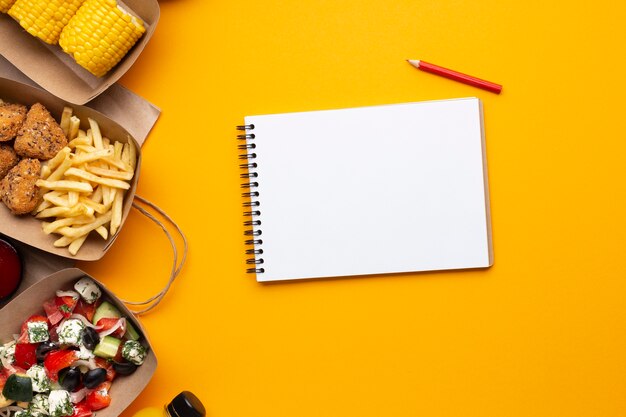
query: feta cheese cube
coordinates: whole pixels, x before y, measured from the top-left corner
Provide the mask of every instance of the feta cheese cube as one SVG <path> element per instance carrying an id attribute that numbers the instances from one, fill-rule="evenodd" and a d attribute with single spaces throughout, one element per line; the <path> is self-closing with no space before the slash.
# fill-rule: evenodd
<path id="1" fill-rule="evenodd" d="M 49 340 L 48 324 L 45 322 L 34 321 L 36 322 L 27 322 L 27 332 L 29 343 L 36 343 L 43 342 Z"/>
<path id="2" fill-rule="evenodd" d="M 39 365 L 32 365 L 25 373 L 31 378 L 33 391 L 38 392 L 47 392 L 51 387 L 51 382 L 47 375 L 45 370 L 43 366 Z"/>
<path id="3" fill-rule="evenodd" d="M 85 360 L 89 360 L 95 357 L 95 356 L 92 351 L 87 348 L 81 343 L 79 347 L 79 350 L 75 352 L 78 359 Z"/>
<path id="4" fill-rule="evenodd" d="M 144 346 L 143 346 L 138 342 L 133 340 L 129 340 L 124 343 L 122 350 L 122 357 L 136 365 L 141 365 L 144 361 L 147 355 L 147 352 Z"/>
<path id="5" fill-rule="evenodd" d="M 77 319 L 68 319 L 61 324 L 57 330 L 59 338 L 59 343 L 63 344 L 70 345 L 78 346 L 80 342 L 81 338 L 82 332 L 85 326 L 81 320 Z"/>
<path id="6" fill-rule="evenodd" d="M 101 291 L 97 284 L 94 281 L 87 277 L 83 277 L 73 286 L 80 295 L 87 303 L 92 304 L 99 299 L 101 295 Z"/>
<path id="7" fill-rule="evenodd" d="M 72 403 L 71 402 L 71 397 L 69 392 L 65 390 L 51 390 L 48 399 L 49 405 L 48 412 L 50 416 L 55 417 L 67 416 L 71 416 L 74 412 Z"/>
<path id="8" fill-rule="evenodd" d="M 44 394 L 36 394 L 30 403 L 28 411 L 32 417 L 40 417 L 47 416 L 49 412 L 49 406 L 48 395 Z"/>

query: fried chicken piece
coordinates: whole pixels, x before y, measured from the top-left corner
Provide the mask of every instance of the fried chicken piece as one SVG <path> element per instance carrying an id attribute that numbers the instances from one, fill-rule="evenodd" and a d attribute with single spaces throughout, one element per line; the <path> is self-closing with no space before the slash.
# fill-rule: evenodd
<path id="1" fill-rule="evenodd" d="M 31 108 L 26 115 L 26 119 L 19 131 L 16 139 L 14 147 L 18 155 L 29 158 L 36 158 L 42 160 L 48 160 L 55 156 L 68 142 L 64 133 L 58 124 L 43 105 L 36 103 Z"/>
<path id="2" fill-rule="evenodd" d="M 0 142 L 5 142 L 11 140 L 16 136 L 26 117 L 27 109 L 25 106 L 19 104 L 1 103 L 0 106 Z"/>
<path id="3" fill-rule="evenodd" d="M 40 177 L 41 165 L 40 161 L 36 159 L 23 159 L 14 167 L 7 174 L 0 183 L 0 197 L 5 204 L 14 214 L 19 215 L 25 214 L 31 212 L 37 207 L 39 200 L 39 195 L 38 188 L 35 184 Z"/>
<path id="4" fill-rule="evenodd" d="M 0 143 L 0 181 L 8 173 L 10 169 L 14 167 L 20 161 L 12 146 L 8 144 Z"/>

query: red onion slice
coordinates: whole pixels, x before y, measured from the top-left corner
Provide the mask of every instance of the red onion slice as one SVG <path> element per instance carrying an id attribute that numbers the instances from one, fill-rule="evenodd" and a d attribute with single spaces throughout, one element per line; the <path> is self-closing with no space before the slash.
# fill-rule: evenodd
<path id="1" fill-rule="evenodd" d="M 88 388 L 84 387 L 78 391 L 70 393 L 70 396 L 72 403 L 76 404 L 82 401 L 90 391 Z"/>
<path id="2" fill-rule="evenodd" d="M 59 297 L 71 297 L 75 299 L 79 299 L 81 297 L 80 296 L 77 292 L 73 291 L 63 291 L 60 290 L 56 291 L 56 296 Z"/>
<path id="3" fill-rule="evenodd" d="M 19 411 L 23 411 L 26 409 L 21 407 L 13 405 L 10 405 L 3 408 L 0 408 L 0 416 L 3 417 L 10 417 L 15 412 Z"/>
<path id="4" fill-rule="evenodd" d="M 73 362 L 72 366 L 84 366 L 90 369 L 91 370 L 95 369 L 99 366 L 97 366 L 94 359 L 93 358 L 89 360 L 77 360 Z"/>

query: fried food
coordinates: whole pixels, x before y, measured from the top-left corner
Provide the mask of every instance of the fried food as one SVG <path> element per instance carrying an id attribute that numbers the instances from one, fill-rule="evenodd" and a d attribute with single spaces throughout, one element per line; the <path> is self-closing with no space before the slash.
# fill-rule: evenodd
<path id="1" fill-rule="evenodd" d="M 0 181 L 8 173 L 10 169 L 14 167 L 18 163 L 19 159 L 16 154 L 12 146 L 7 144 L 0 143 Z"/>
<path id="2" fill-rule="evenodd" d="M 36 183 L 43 195 L 43 202 L 33 211 L 37 219 L 50 219 L 42 224 L 44 234 L 54 233 L 62 236 L 54 242 L 54 247 L 68 247 L 69 254 L 76 255 L 89 234 L 94 231 L 105 240 L 115 235 L 121 225 L 123 214 L 124 193 L 131 187 L 130 182 L 134 176 L 137 160 L 137 150 L 131 140 L 126 143 L 111 140 L 102 136 L 98 123 L 92 119 L 88 119 L 90 129 L 85 132 L 78 129 L 76 136 L 70 132 L 68 147 L 62 149 L 55 157 L 44 163 L 41 178 Z M 65 112 L 66 123 L 60 124 L 71 129 L 71 108 Z"/>
<path id="3" fill-rule="evenodd" d="M 36 182 L 40 178 L 41 165 L 40 161 L 36 159 L 23 159 L 15 166 L 10 170 L 0 183 L 0 197 L 7 207 L 16 215 L 20 215 L 29 213 L 37 207 L 39 199 L 39 191 Z"/>
<path id="4" fill-rule="evenodd" d="M 0 198 L 15 215 L 30 213 L 39 219 L 48 219 L 41 223 L 44 233 L 62 235 L 54 243 L 54 247 L 67 247 L 70 255 L 76 255 L 91 232 L 95 232 L 105 240 L 115 235 L 121 226 L 124 204 L 124 195 L 131 187 L 137 164 L 137 150 L 130 137 L 126 143 L 103 137 L 98 124 L 95 120 L 88 118 L 89 128 L 86 132 L 80 129 L 81 120 L 73 114 L 73 109 L 65 107 L 59 125 L 41 104 L 37 103 L 26 113 L 24 123 L 18 131 L 13 148 L 8 144 L 0 144 L 0 168 L 6 167 L 7 174 L 0 182 Z M 20 162 L 18 156 L 27 156 Z"/>
<path id="5" fill-rule="evenodd" d="M 14 147 L 18 155 L 28 158 L 36 158 L 42 160 L 47 160 L 52 158 L 63 148 L 69 143 L 62 129 L 42 104 L 36 102 L 28 112 L 24 123 L 20 129 L 16 138 Z"/>
<path id="6" fill-rule="evenodd" d="M 0 103 L 0 142 L 5 142 L 11 140 L 16 136 L 26 117 L 27 109 L 25 106 L 18 104 Z"/>

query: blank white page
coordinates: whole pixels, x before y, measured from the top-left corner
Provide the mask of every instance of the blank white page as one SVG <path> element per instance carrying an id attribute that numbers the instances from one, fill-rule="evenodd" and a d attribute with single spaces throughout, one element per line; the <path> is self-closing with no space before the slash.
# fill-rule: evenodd
<path id="1" fill-rule="evenodd" d="M 254 227 L 262 241 L 255 249 L 264 251 L 256 256 L 263 273 L 257 273 L 257 281 L 265 281 L 485 267 L 492 265 L 489 205 L 481 102 L 475 98 L 458 99 L 321 111 L 254 116 L 245 117 L 246 124 L 253 124 L 255 138 L 246 141 L 257 146 L 248 153 L 254 152 L 256 179 L 259 205 L 261 224 Z"/>

